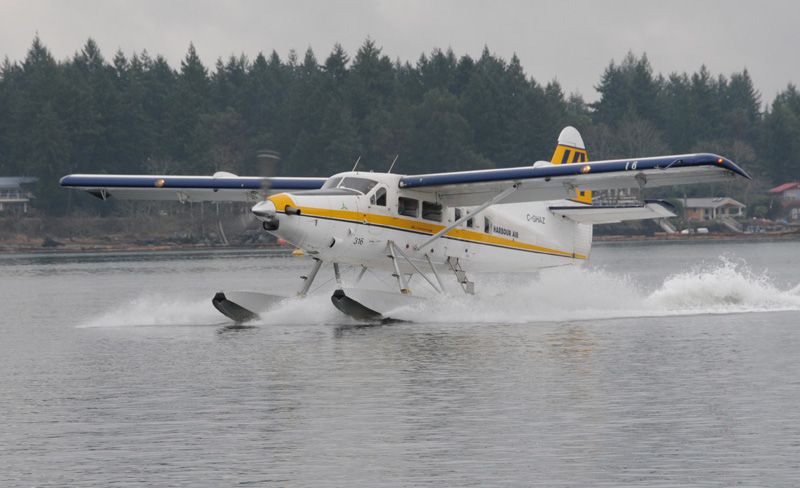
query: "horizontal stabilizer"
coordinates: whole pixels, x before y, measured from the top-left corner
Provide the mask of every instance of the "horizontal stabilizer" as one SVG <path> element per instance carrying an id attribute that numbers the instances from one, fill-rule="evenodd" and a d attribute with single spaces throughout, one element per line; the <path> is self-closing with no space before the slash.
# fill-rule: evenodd
<path id="1" fill-rule="evenodd" d="M 667 218 L 676 217 L 676 208 L 668 202 L 659 200 L 647 200 L 643 205 L 619 206 L 558 206 L 550 207 L 550 211 L 557 215 L 567 218 L 577 223 L 594 224 L 606 224 L 632 220 Z"/>

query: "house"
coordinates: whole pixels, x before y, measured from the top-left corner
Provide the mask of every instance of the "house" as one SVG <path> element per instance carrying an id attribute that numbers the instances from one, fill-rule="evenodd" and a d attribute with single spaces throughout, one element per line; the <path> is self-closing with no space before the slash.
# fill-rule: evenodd
<path id="1" fill-rule="evenodd" d="M 793 182 L 791 183 L 786 183 L 774 188 L 767 192 L 774 196 L 778 196 L 782 202 L 789 202 L 793 201 L 800 200 L 800 182 Z"/>
<path id="2" fill-rule="evenodd" d="M 28 203 L 32 197 L 31 192 L 21 186 L 24 184 L 36 182 L 36 178 L 28 177 L 0 177 L 0 212 L 16 212 L 27 213 L 28 207 Z"/>
<path id="3" fill-rule="evenodd" d="M 768 191 L 770 195 L 777 198 L 777 203 L 783 207 L 782 218 L 788 221 L 795 221 L 800 220 L 800 182 L 792 182 L 783 184 Z"/>
<path id="4" fill-rule="evenodd" d="M 739 217 L 744 215 L 745 205 L 729 197 L 717 197 L 715 198 L 685 198 L 683 202 L 688 220 L 713 220 Z"/>

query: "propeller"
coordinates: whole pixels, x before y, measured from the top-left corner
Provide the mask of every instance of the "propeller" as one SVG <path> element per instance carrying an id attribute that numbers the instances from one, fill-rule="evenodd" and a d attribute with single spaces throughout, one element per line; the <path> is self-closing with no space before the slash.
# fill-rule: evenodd
<path id="1" fill-rule="evenodd" d="M 257 242 L 264 234 L 261 228 L 261 223 L 251 211 L 251 207 L 260 202 L 249 202 L 244 209 L 238 203 L 231 208 L 239 210 L 235 213 L 228 213 L 219 217 L 217 228 L 221 239 L 224 244 Z M 263 149 L 256 152 L 256 168 L 255 175 L 263 177 L 262 189 L 270 189 L 270 178 L 278 173 L 281 158 L 279 152 L 267 149 Z"/>

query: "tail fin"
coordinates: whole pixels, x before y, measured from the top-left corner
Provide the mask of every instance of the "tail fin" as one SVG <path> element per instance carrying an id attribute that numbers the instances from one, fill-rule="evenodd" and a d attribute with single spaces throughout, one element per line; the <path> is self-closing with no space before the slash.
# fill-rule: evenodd
<path id="1" fill-rule="evenodd" d="M 563 129 L 559 135 L 557 147 L 551 161 L 552 164 L 566 164 L 587 162 L 588 159 L 583 140 L 579 133 L 575 128 L 568 126 Z M 591 191 L 576 191 L 576 198 L 572 199 L 574 201 L 591 204 L 592 202 L 592 196 Z"/>

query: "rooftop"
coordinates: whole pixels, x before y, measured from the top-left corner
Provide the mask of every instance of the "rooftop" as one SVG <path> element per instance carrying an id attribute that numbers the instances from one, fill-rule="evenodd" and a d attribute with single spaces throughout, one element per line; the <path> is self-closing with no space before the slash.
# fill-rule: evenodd
<path id="1" fill-rule="evenodd" d="M 745 205 L 729 197 L 716 197 L 712 198 L 686 198 L 683 202 L 685 207 L 690 208 L 717 208 L 726 205 L 730 205 L 740 207 L 744 207 Z"/>
<path id="2" fill-rule="evenodd" d="M 0 177 L 0 187 L 5 188 L 18 188 L 21 184 L 26 183 L 32 183 L 36 181 L 36 178 L 32 177 Z"/>
<path id="3" fill-rule="evenodd" d="M 796 187 L 800 186 L 800 183 L 796 182 L 789 182 L 791 183 L 786 183 L 774 188 L 769 190 L 768 192 L 771 193 L 781 193 L 787 190 L 796 188 Z"/>

